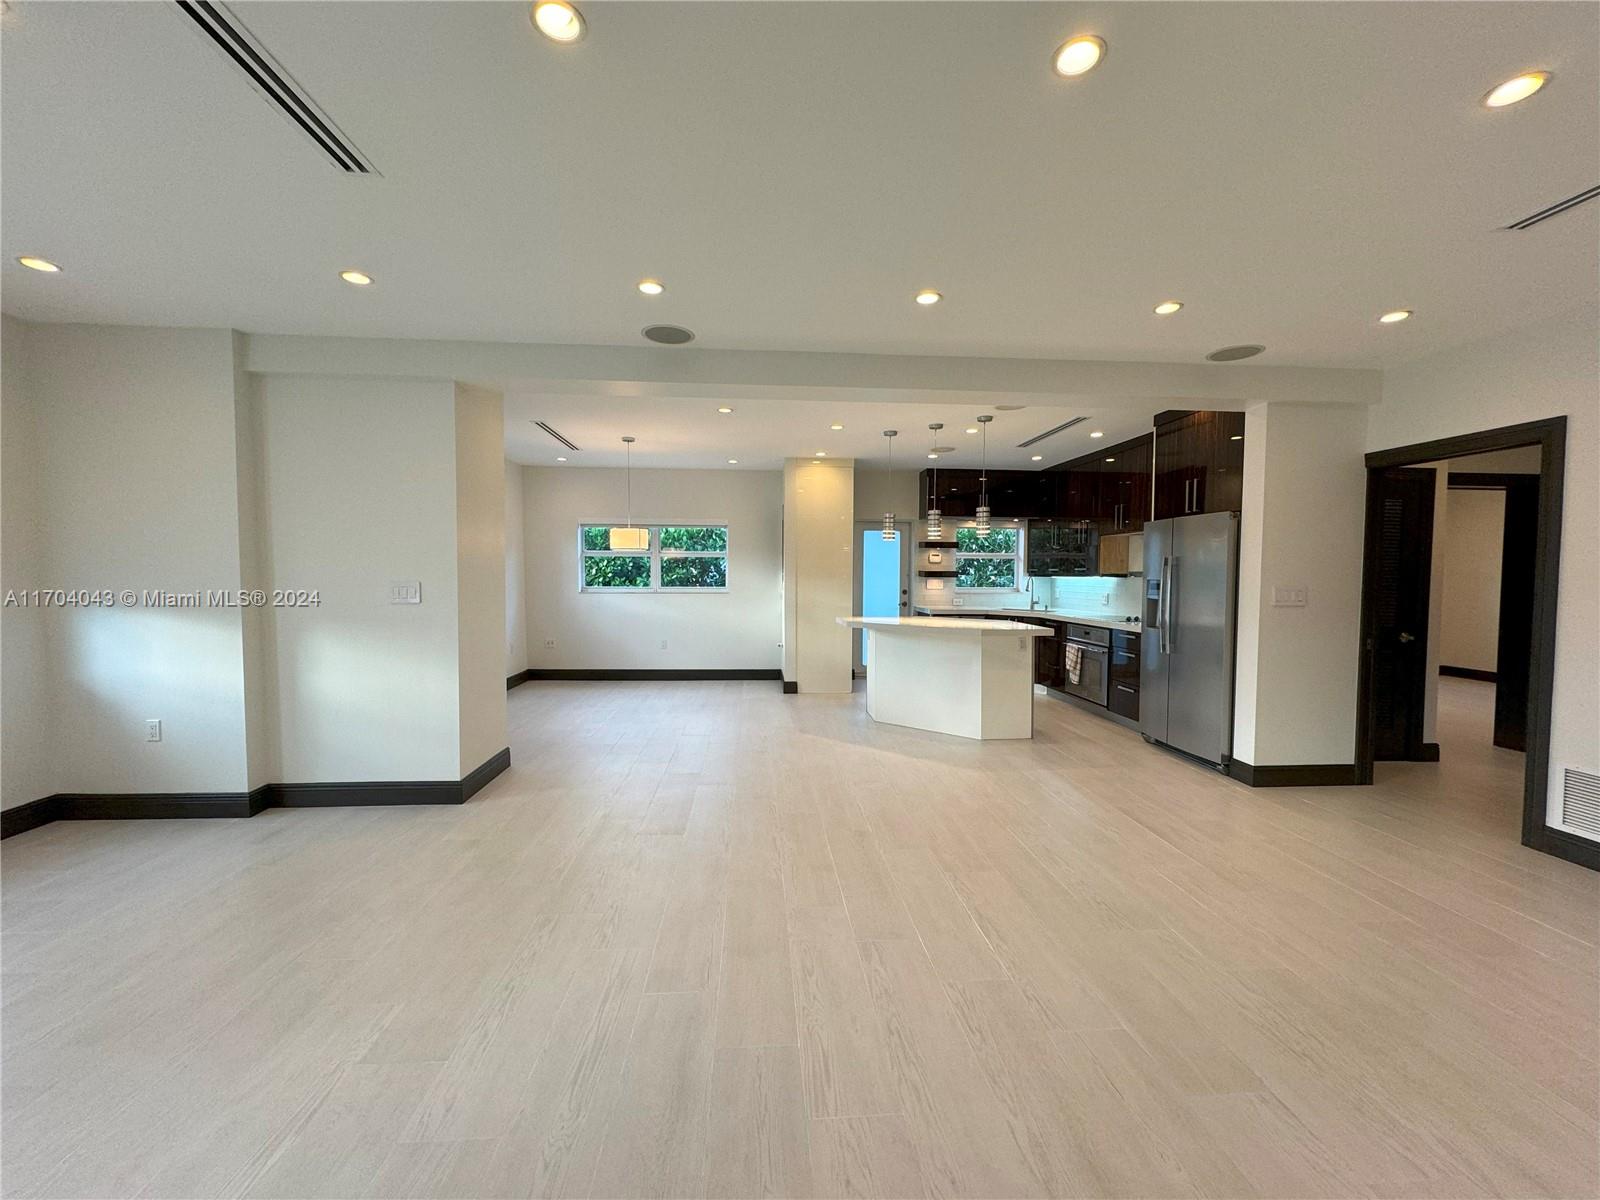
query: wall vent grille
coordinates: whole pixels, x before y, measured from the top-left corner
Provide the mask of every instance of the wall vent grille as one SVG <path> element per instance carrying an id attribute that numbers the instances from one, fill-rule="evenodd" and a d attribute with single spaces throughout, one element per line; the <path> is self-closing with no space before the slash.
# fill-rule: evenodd
<path id="1" fill-rule="evenodd" d="M 533 422 L 543 431 L 562 446 L 573 451 L 580 451 L 579 447 L 554 428 L 542 420 L 537 420 Z"/>
<path id="2" fill-rule="evenodd" d="M 1538 211 L 1505 227 L 1506 230 L 1524 230 L 1578 206 L 1587 201 L 1600 197 L 1600 185 L 1596 185 Z"/>
<path id="3" fill-rule="evenodd" d="M 1564 782 L 1562 800 L 1562 823 L 1600 838 L 1600 776 L 1567 767 L 1564 772 Z"/>
<path id="4" fill-rule="evenodd" d="M 1036 435 L 1018 444 L 1018 448 L 1026 448 L 1062 432 L 1088 419 L 1080 416 Z"/>
<path id="5" fill-rule="evenodd" d="M 336 167 L 352 175 L 378 175 L 369 161 L 355 148 L 328 115 L 297 85 L 290 74 L 245 28 L 220 0 L 175 0 L 179 9 L 247 78 L 263 97 L 305 134 Z"/>

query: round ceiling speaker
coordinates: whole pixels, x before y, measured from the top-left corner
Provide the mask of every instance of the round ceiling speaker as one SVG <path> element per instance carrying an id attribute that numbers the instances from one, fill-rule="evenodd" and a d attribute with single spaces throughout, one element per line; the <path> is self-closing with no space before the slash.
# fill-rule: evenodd
<path id="1" fill-rule="evenodd" d="M 1208 361 L 1219 362 L 1231 362 L 1254 357 L 1264 352 L 1265 347 L 1260 345 L 1245 344 L 1221 348 L 1210 353 L 1205 356 Z"/>
<path id="2" fill-rule="evenodd" d="M 1007 412 L 1023 410 L 1027 406 L 1018 404 L 997 404 L 995 407 L 997 411 L 1003 411 Z"/>
<path id="3" fill-rule="evenodd" d="M 693 332 L 681 326 L 660 324 L 645 327 L 642 331 L 643 336 L 650 341 L 665 345 L 682 345 L 692 341 L 695 336 Z"/>

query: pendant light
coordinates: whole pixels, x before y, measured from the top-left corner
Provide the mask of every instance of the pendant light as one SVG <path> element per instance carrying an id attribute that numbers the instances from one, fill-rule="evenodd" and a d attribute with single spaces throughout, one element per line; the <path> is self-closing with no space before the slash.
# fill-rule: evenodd
<path id="1" fill-rule="evenodd" d="M 623 527 L 613 527 L 609 529 L 608 547 L 613 551 L 624 550 L 642 551 L 649 549 L 649 529 L 633 527 L 631 521 L 631 446 L 636 439 L 631 436 L 625 436 L 621 439 L 625 446 L 627 491 L 627 525 Z"/>
<path id="2" fill-rule="evenodd" d="M 882 541 L 893 542 L 897 540 L 897 534 L 892 502 L 893 489 L 892 456 L 893 439 L 897 436 L 897 430 L 884 430 L 888 454 L 887 479 L 890 501 L 889 509 L 885 513 L 883 518 Z"/>
<path id="3" fill-rule="evenodd" d="M 932 423 L 928 427 L 934 437 L 929 457 L 935 461 L 935 465 L 932 469 L 930 489 L 926 518 L 926 535 L 929 540 L 943 540 L 942 513 L 938 506 L 937 479 L 937 455 L 938 433 L 943 427 L 943 423 Z"/>
<path id="4" fill-rule="evenodd" d="M 987 496 L 987 471 L 986 460 L 987 438 L 987 426 L 993 419 L 992 415 L 977 416 L 983 434 L 982 453 L 982 468 L 980 478 L 980 494 L 979 503 L 975 513 L 976 532 L 980 535 L 987 535 L 990 531 L 991 512 Z"/>

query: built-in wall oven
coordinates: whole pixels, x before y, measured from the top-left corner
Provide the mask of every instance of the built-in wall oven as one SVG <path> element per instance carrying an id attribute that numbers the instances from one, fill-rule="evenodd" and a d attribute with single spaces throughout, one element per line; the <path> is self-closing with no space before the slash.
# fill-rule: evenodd
<path id="1" fill-rule="evenodd" d="M 1109 629 L 1068 622 L 1065 633 L 1062 690 L 1099 705 L 1106 706 L 1108 701 L 1110 644 L 1111 633 Z M 1077 658 L 1077 670 L 1073 669 L 1073 659 Z"/>

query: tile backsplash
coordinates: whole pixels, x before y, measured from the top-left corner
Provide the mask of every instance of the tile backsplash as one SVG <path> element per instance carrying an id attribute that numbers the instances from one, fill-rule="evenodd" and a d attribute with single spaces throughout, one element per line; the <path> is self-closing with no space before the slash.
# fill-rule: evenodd
<path id="1" fill-rule="evenodd" d="M 1048 607 L 1069 611 L 1092 613 L 1103 611 L 1119 615 L 1135 615 L 1140 612 L 1143 578 L 1065 576 L 1037 579 L 1034 584 L 1036 591 L 1047 601 Z"/>

